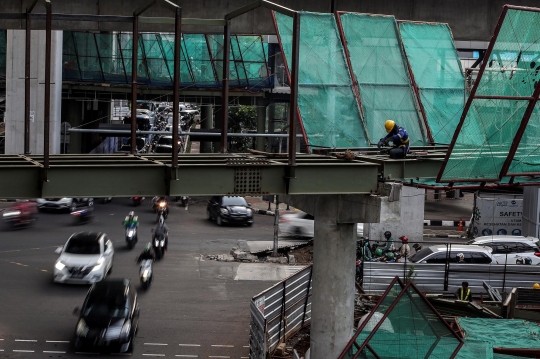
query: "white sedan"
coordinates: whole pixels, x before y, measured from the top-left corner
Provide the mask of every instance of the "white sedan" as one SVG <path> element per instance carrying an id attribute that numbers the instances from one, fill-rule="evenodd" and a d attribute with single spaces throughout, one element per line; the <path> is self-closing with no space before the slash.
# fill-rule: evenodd
<path id="1" fill-rule="evenodd" d="M 93 232 L 80 232 L 72 235 L 63 247 L 57 248 L 55 252 L 60 255 L 54 266 L 54 281 L 60 283 L 90 284 L 103 280 L 106 276 L 112 270 L 114 251 L 112 243 L 106 234 Z"/>
<path id="2" fill-rule="evenodd" d="M 311 215 L 301 211 L 299 211 L 294 213 L 281 215 L 279 221 L 279 230 L 280 234 L 284 236 L 299 237 L 303 237 L 310 238 L 314 237 L 314 217 Z M 363 237 L 363 223 L 357 223 L 357 237 Z"/>

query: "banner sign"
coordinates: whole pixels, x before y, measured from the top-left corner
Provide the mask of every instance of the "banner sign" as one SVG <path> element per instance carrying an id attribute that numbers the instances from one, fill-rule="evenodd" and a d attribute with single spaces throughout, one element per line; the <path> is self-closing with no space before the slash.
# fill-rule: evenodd
<path id="1" fill-rule="evenodd" d="M 473 216 L 474 222 L 474 234 L 477 236 L 504 235 L 514 235 L 518 236 L 522 235 L 523 199 L 517 198 L 483 198 L 478 196 L 476 199 L 476 205 Z"/>

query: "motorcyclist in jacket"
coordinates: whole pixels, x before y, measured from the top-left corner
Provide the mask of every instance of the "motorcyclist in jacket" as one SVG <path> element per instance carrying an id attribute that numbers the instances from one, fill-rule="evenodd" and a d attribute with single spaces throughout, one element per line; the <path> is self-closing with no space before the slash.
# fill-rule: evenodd
<path id="1" fill-rule="evenodd" d="M 165 245 L 164 249 L 167 250 L 168 246 L 168 235 L 169 229 L 167 225 L 165 223 L 163 216 L 160 216 L 159 220 L 154 229 L 153 232 L 152 240 L 153 240 L 157 237 L 159 238 L 164 237 L 165 239 Z"/>
<path id="2" fill-rule="evenodd" d="M 385 129 L 388 134 L 384 137 L 379 140 L 378 145 L 379 148 L 387 144 L 391 141 L 394 147 L 388 151 L 390 158 L 396 159 L 405 158 L 410 151 L 409 141 L 409 137 L 407 132 L 404 127 L 399 126 L 392 120 L 387 120 L 385 123 Z"/>
<path id="3" fill-rule="evenodd" d="M 151 243 L 147 243 L 142 252 L 137 258 L 137 263 L 139 263 L 144 260 L 151 260 L 155 261 L 155 254 Z"/>
<path id="4" fill-rule="evenodd" d="M 125 228 L 128 228 L 132 226 L 137 227 L 138 227 L 138 216 L 135 216 L 134 211 L 130 211 L 128 215 L 128 216 L 125 217 L 125 219 L 122 224 L 123 224 Z"/>

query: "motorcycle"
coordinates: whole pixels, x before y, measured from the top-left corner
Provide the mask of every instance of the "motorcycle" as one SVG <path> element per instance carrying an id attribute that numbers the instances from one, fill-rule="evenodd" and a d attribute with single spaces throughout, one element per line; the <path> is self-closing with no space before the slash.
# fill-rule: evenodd
<path id="1" fill-rule="evenodd" d="M 140 262 L 140 266 L 139 275 L 141 283 L 141 285 L 145 290 L 149 288 L 150 285 L 153 280 L 153 260 L 149 259 L 145 259 Z"/>
<path id="2" fill-rule="evenodd" d="M 24 215 L 18 210 L 9 210 L 11 211 L 4 212 L 2 216 L 5 224 L 13 228 L 21 228 L 29 226 L 36 220 L 32 215 Z"/>
<path id="3" fill-rule="evenodd" d="M 189 202 L 189 197 L 187 196 L 182 196 L 181 199 L 181 206 L 185 208 L 185 210 L 188 210 Z"/>
<path id="4" fill-rule="evenodd" d="M 163 220 L 166 220 L 168 216 L 168 208 L 159 208 L 157 212 L 156 223 L 158 223 L 160 219 L 161 215 L 163 218 Z"/>
<path id="5" fill-rule="evenodd" d="M 165 253 L 165 237 L 163 236 L 155 236 L 152 244 L 156 257 L 157 260 L 162 259 Z"/>
<path id="6" fill-rule="evenodd" d="M 138 240 L 137 233 L 137 227 L 133 224 L 128 227 L 127 225 L 126 228 L 126 232 L 125 237 L 126 235 L 126 242 L 129 249 L 131 249 L 134 247 Z"/>
<path id="7" fill-rule="evenodd" d="M 154 198 L 152 208 L 156 213 L 161 210 L 163 209 L 166 210 L 166 211 L 168 215 L 168 205 L 167 201 L 163 200 L 159 200 L 159 198 Z"/>
<path id="8" fill-rule="evenodd" d="M 140 205 L 143 201 L 146 198 L 144 197 L 134 196 L 136 197 L 132 197 L 133 203 L 134 206 L 136 207 Z"/>
<path id="9" fill-rule="evenodd" d="M 88 223 L 93 220 L 93 209 L 91 208 L 85 208 L 87 209 L 76 210 L 78 211 L 71 212 L 71 214 L 74 218 L 74 223 L 75 225 L 79 225 Z"/>

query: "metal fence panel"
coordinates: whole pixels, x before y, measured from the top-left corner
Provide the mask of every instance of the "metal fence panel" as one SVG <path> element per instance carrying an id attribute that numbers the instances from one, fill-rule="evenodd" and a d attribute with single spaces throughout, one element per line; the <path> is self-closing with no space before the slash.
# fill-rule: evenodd
<path id="1" fill-rule="evenodd" d="M 467 281 L 473 293 L 479 293 L 484 291 L 482 284 L 483 280 L 501 292 L 505 292 L 515 287 L 532 287 L 535 282 L 540 282 L 540 266 L 512 265 L 464 264 L 450 263 L 448 270 L 448 291 L 453 292 L 457 291 L 463 281 Z M 408 275 L 410 267 L 414 266 L 413 281 L 420 290 L 432 292 L 444 292 L 445 264 L 386 263 L 378 262 L 365 262 L 364 267 L 364 279 L 363 286 L 366 291 L 373 292 L 383 292 L 396 275 L 403 279 Z"/>
<path id="2" fill-rule="evenodd" d="M 250 338 L 250 359 L 264 359 L 265 357 L 259 350 L 262 346 L 256 340 L 251 337 L 259 338 L 264 337 L 266 352 L 272 352 L 280 342 L 289 338 L 309 322 L 311 318 L 311 267 L 310 265 L 297 273 L 256 296 L 252 299 L 251 306 L 252 323 L 256 320 L 259 320 L 258 325 L 252 324 L 251 329 Z M 264 326 L 259 325 L 264 321 Z"/>
<path id="3" fill-rule="evenodd" d="M 265 320 L 263 315 L 257 307 L 253 300 L 250 304 L 250 359 L 264 359 L 266 351 L 266 327 Z"/>

